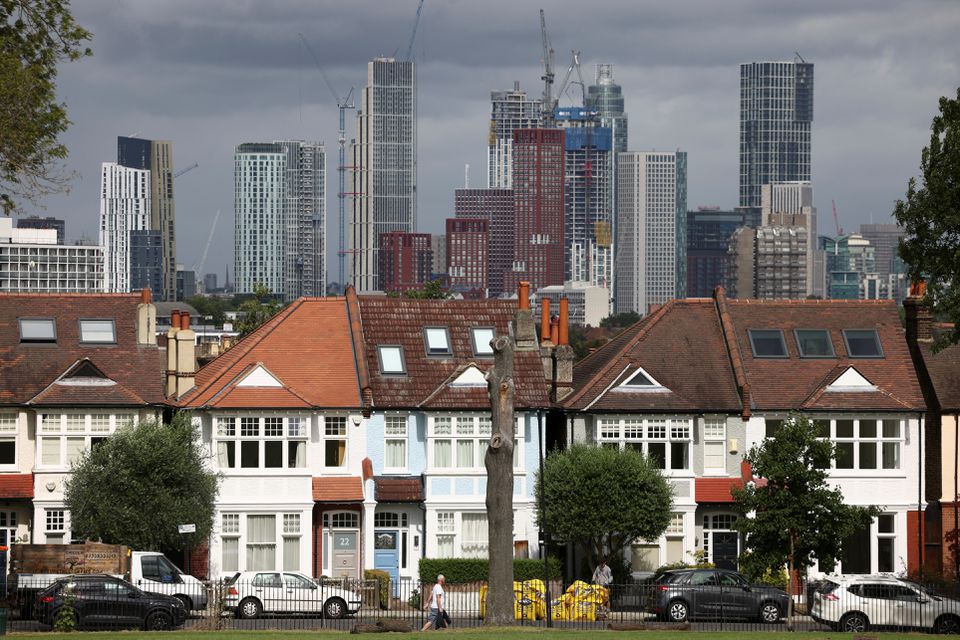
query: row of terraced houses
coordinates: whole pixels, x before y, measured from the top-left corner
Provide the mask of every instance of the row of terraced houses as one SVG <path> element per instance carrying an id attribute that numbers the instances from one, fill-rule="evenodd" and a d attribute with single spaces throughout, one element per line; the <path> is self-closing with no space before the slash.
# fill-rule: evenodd
<path id="1" fill-rule="evenodd" d="M 0 543 L 72 541 L 63 488 L 74 460 L 125 424 L 189 409 L 213 470 L 222 474 L 213 535 L 198 542 L 186 568 L 198 577 L 219 578 L 241 570 L 289 569 L 317 576 L 361 576 L 364 569 L 383 569 L 395 577 L 417 578 L 420 557 L 485 557 L 487 553 L 484 452 L 492 425 L 485 376 L 493 363 L 491 337 L 510 334 L 515 338 L 515 555 L 539 556 L 533 484 L 541 455 L 575 442 L 634 448 L 650 456 L 666 473 L 674 489 L 673 519 L 660 539 L 635 541 L 624 553 L 637 572 L 702 553 L 719 566 L 735 567 L 742 543 L 733 526 L 739 515 L 729 491 L 754 479 L 742 454 L 771 434 L 792 411 L 807 414 L 838 449 L 829 477 L 852 504 L 882 506 L 883 513 L 846 543 L 841 570 L 848 573 L 941 569 L 952 572 L 956 562 L 949 543 L 957 529 L 957 412 L 960 405 L 960 347 L 933 354 L 931 317 L 917 297 L 905 302 L 906 328 L 893 301 L 765 301 L 728 299 L 720 288 L 711 299 L 674 300 L 662 306 L 574 365 L 564 310 L 556 317 L 542 308 L 536 320 L 523 287 L 517 300 L 420 300 L 355 295 L 298 299 L 222 355 L 197 371 L 191 317 L 174 311 L 169 332 L 157 339 L 156 310 L 148 295 L 0 295 Z"/>

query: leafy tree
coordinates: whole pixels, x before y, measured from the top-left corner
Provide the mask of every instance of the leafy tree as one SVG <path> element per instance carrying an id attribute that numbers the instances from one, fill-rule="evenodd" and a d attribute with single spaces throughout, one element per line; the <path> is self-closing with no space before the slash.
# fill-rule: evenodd
<path id="1" fill-rule="evenodd" d="M 113 544 L 124 544 L 139 550 L 181 550 L 186 543 L 176 527 L 181 524 L 196 524 L 195 540 L 206 540 L 211 532 L 218 486 L 218 476 L 206 470 L 204 463 L 205 455 L 188 413 L 177 413 L 169 425 L 151 419 L 124 427 L 86 453 L 74 467 L 72 476 L 67 482 L 65 502 L 71 513 L 72 529 L 77 536 Z"/>
<path id="2" fill-rule="evenodd" d="M 413 299 L 448 299 L 452 296 L 449 291 L 443 287 L 442 281 L 439 278 L 426 282 L 421 289 L 407 289 L 402 292 L 396 291 L 392 291 L 388 293 L 388 297 L 403 297 Z"/>
<path id="3" fill-rule="evenodd" d="M 745 456 L 754 474 L 763 480 L 732 491 L 739 508 L 747 515 L 737 520 L 737 529 L 744 533 L 746 553 L 740 556 L 740 565 L 751 577 L 761 577 L 766 571 L 776 572 L 787 563 L 791 576 L 796 568 L 803 575 L 816 561 L 823 572 L 832 572 L 842 548 L 838 543 L 869 524 L 881 511 L 877 508 L 846 505 L 840 488 L 830 488 L 827 481 L 830 461 L 836 457 L 835 445 L 819 435 L 818 425 L 801 415 L 791 415 L 779 428 L 773 436 L 752 447 Z"/>
<path id="4" fill-rule="evenodd" d="M 658 538 L 666 529 L 671 518 L 672 495 L 669 483 L 652 461 L 633 449 L 619 449 L 576 444 L 565 450 L 551 453 L 546 459 L 543 476 L 538 473 L 536 489 L 538 500 L 542 494 L 545 498 L 544 522 L 540 522 L 540 527 L 562 542 L 572 542 L 584 548 L 593 567 L 601 556 L 618 554 L 636 538 Z M 612 561 L 610 567 L 616 569 L 616 564 Z"/>
<path id="5" fill-rule="evenodd" d="M 589 340 L 587 337 L 587 328 L 577 325 L 571 325 L 569 328 L 569 339 L 570 345 L 574 351 L 577 362 L 588 355 L 591 351 L 604 345 L 609 339 L 599 339 Z"/>
<path id="6" fill-rule="evenodd" d="M 186 302 L 196 309 L 201 316 L 210 316 L 215 325 L 220 326 L 226 321 L 226 311 L 235 309 L 230 299 L 200 295 L 198 294 L 186 300 Z"/>
<path id="7" fill-rule="evenodd" d="M 633 311 L 630 311 L 608 316 L 600 321 L 600 326 L 603 328 L 625 328 L 630 326 L 641 319 L 641 316 L 637 313 Z"/>
<path id="8" fill-rule="evenodd" d="M 909 277 L 913 282 L 925 278 L 927 285 L 927 298 L 933 305 L 934 312 L 953 323 L 953 328 L 937 342 L 937 349 L 960 340 L 960 212 L 960 114 L 960 87 L 956 99 L 939 98 L 939 114 L 932 119 L 930 145 L 922 150 L 920 166 L 923 178 L 919 184 L 914 176 L 909 179 L 905 200 L 897 200 L 893 214 L 908 233 L 899 245 L 899 255 L 908 266 Z"/>
<path id="9" fill-rule="evenodd" d="M 276 314 L 282 307 L 266 286 L 258 282 L 254 287 L 254 294 L 239 305 L 238 312 L 238 320 L 235 328 L 241 338 L 252 332 Z"/>
<path id="10" fill-rule="evenodd" d="M 91 38 L 91 33 L 76 24 L 69 10 L 69 0 L 0 0 L 0 126 L 0 204 L 7 215 L 21 206 L 21 201 L 36 203 L 42 196 L 66 190 L 69 176 L 63 173 L 60 163 L 67 155 L 67 148 L 57 140 L 69 125 L 65 105 L 57 101 L 56 86 L 57 65 L 64 60 L 76 60 L 91 53 L 84 43 Z"/>

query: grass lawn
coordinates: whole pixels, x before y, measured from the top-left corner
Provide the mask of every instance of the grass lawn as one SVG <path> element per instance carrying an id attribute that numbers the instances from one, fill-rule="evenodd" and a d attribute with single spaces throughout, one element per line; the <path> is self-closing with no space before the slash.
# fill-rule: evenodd
<path id="1" fill-rule="evenodd" d="M 492 637 L 510 640 L 578 640 L 604 635 L 623 640 L 671 640 L 685 636 L 695 640 L 838 640 L 845 638 L 852 640 L 892 640 L 896 638 L 911 638 L 930 637 L 924 633 L 868 633 L 855 636 L 836 632 L 809 632 L 803 631 L 792 633 L 783 631 L 733 632 L 698 632 L 664 631 L 618 632 L 602 630 L 590 631 L 497 628 L 484 630 L 477 629 L 449 630 L 420 633 L 377 635 L 365 637 L 416 638 L 420 639 L 452 636 L 456 640 L 488 640 Z M 293 631 L 213 631 L 151 632 L 128 631 L 114 632 L 78 632 L 66 634 L 48 632 L 40 633 L 20 633 L 10 634 L 17 637 L 50 640 L 156 640 L 160 638 L 175 636 L 176 640 L 304 640 L 309 636 L 321 636 L 321 640 L 339 638 L 346 640 L 349 634 L 342 632 L 312 630 L 299 632 Z"/>

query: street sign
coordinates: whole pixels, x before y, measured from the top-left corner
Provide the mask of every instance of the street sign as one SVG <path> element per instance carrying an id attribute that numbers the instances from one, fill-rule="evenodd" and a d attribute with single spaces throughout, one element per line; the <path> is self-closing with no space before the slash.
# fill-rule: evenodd
<path id="1" fill-rule="evenodd" d="M 182 524 L 178 526 L 178 532 L 181 534 L 196 533 L 196 524 Z"/>

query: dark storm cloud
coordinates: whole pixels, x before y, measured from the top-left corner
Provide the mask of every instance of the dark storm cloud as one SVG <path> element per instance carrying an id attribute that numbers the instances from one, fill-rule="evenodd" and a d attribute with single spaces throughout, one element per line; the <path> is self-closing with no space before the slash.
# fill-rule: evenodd
<path id="1" fill-rule="evenodd" d="M 888 0 L 777 2 L 766 0 L 606 1 L 426 0 L 414 50 L 418 64 L 419 218 L 421 230 L 437 232 L 452 211 L 452 190 L 464 182 L 464 164 L 471 164 L 471 184 L 483 185 L 490 90 L 509 88 L 517 79 L 531 95 L 541 94 L 539 7 L 544 6 L 560 81 L 576 48 L 582 52 L 584 78 L 591 83 L 596 62 L 612 62 L 629 110 L 631 149 L 680 148 L 689 153 L 688 204 L 737 204 L 739 62 L 791 59 L 796 51 L 816 65 L 813 177 L 822 230 L 828 230 L 830 202 L 836 200 L 847 229 L 870 219 L 885 220 L 917 166 L 939 95 L 954 94 L 960 75 L 960 13 L 954 0 Z M 337 237 L 336 136 L 337 111 L 334 100 L 297 35 L 302 31 L 339 93 L 366 83 L 366 62 L 376 55 L 405 55 L 418 0 L 261 1 L 245 0 L 113 0 L 73 3 L 79 22 L 94 32 L 94 57 L 62 68 L 59 88 L 75 124 L 64 138 L 72 153 L 68 164 L 83 176 L 69 196 L 49 199 L 49 213 L 67 218 L 69 237 L 96 236 L 100 162 L 115 160 L 115 136 L 132 134 L 173 140 L 175 166 L 201 165 L 176 181 L 178 259 L 190 268 L 200 254 L 217 208 L 222 212 L 206 270 L 232 263 L 233 148 L 242 141 L 290 138 L 326 140 L 328 155 L 328 236 Z M 355 120 L 348 114 L 347 138 L 355 134 Z M 564 100 L 576 100 L 579 90 L 572 86 Z M 335 255 L 327 262 L 335 279 Z"/>

